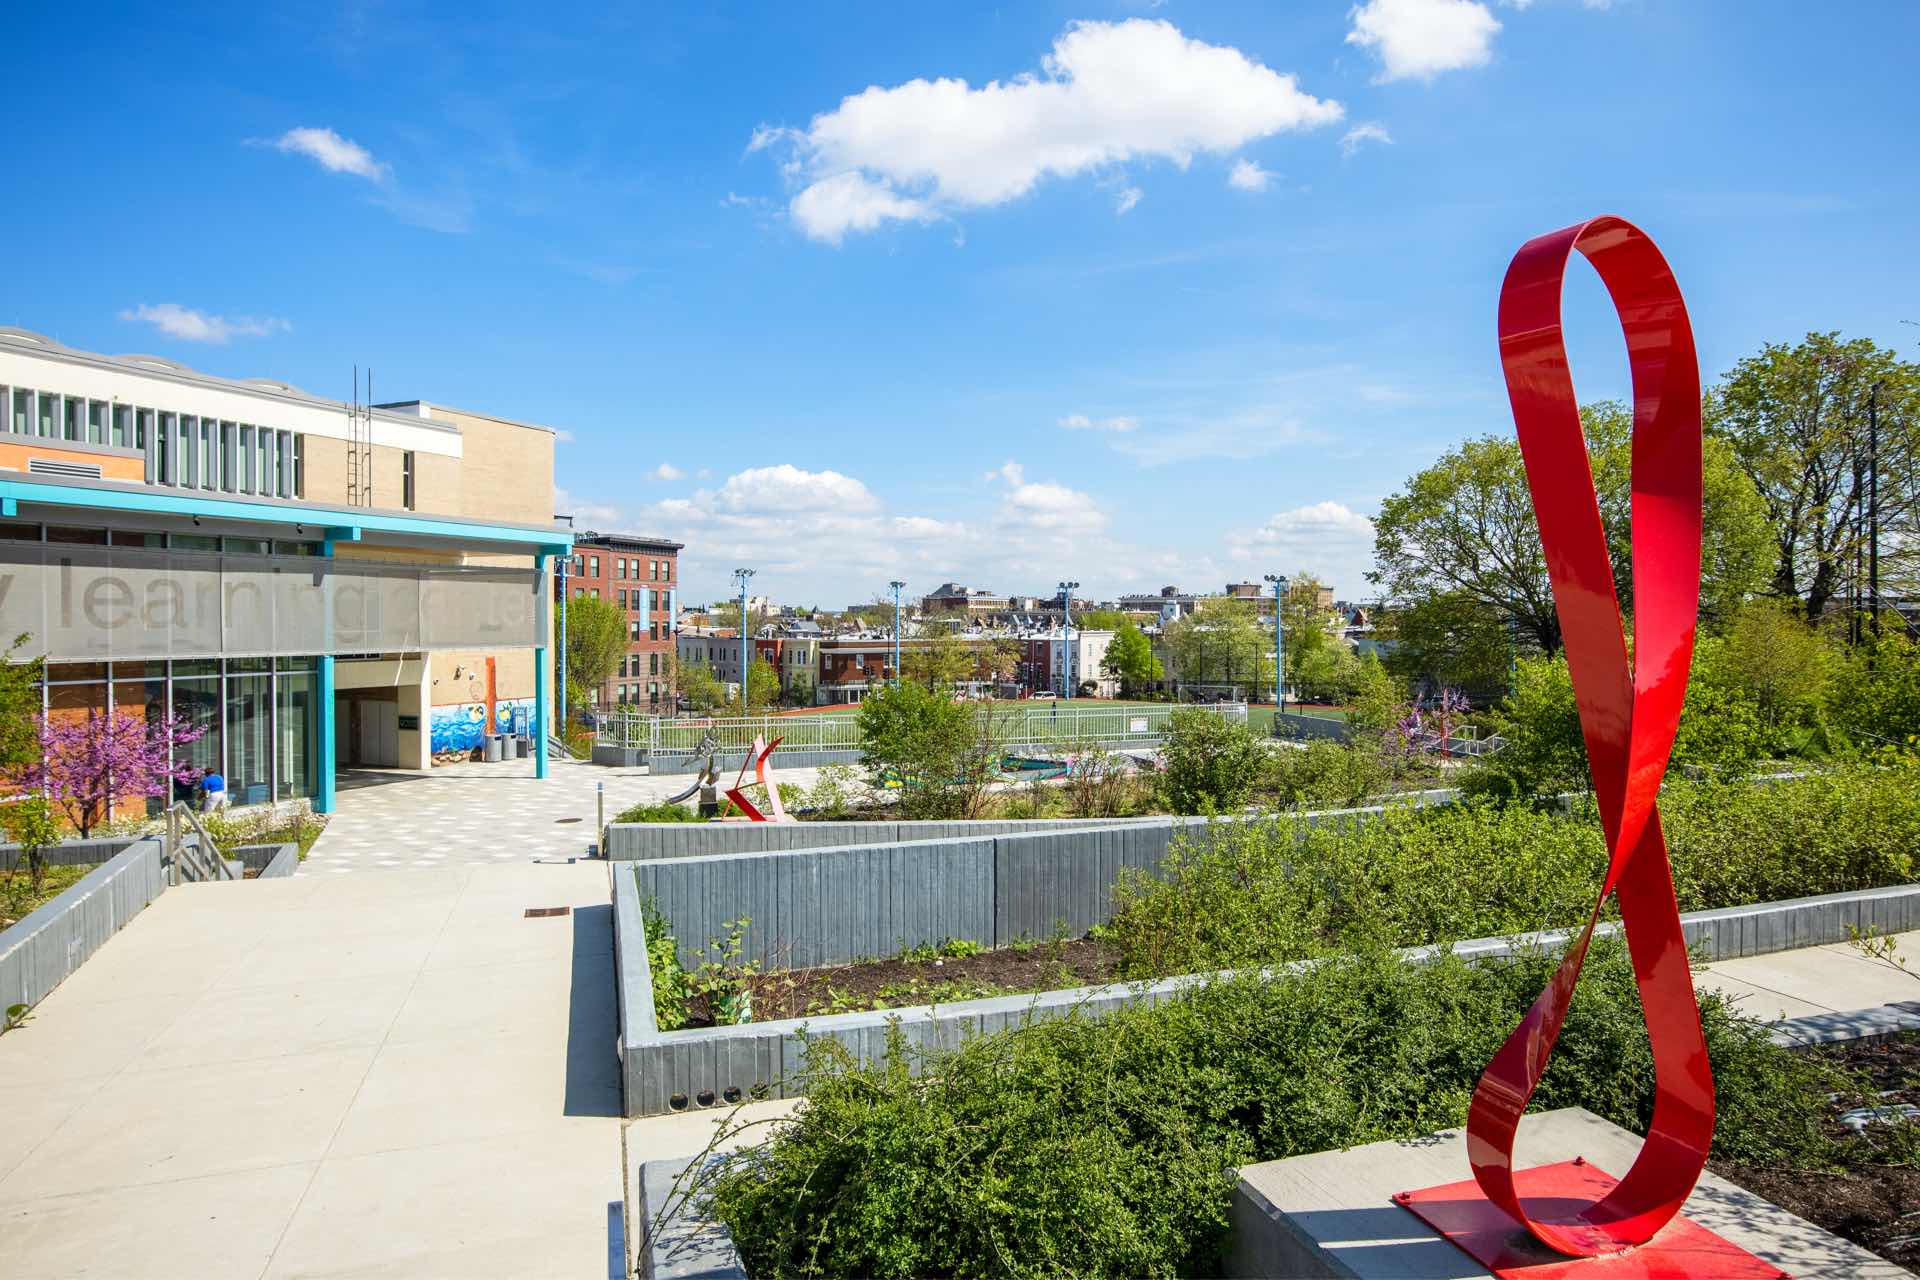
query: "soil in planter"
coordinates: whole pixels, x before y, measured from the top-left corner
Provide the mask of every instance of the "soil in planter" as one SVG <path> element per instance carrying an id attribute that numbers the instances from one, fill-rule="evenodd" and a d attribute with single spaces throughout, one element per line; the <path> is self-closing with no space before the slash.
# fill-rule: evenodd
<path id="1" fill-rule="evenodd" d="M 832 967 L 759 973 L 749 979 L 755 1023 L 847 1012 L 936 1004 L 1113 982 L 1119 959 L 1118 950 L 1106 942 L 1086 938 L 1045 942 L 963 955 L 936 954 L 936 947 L 886 959 Z M 713 1026 L 713 1011 L 706 996 L 697 994 L 690 1002 L 688 1026 Z"/>
<path id="2" fill-rule="evenodd" d="M 1868 1106 L 1896 1108 L 1904 1103 L 1920 1105 L 1920 1034 L 1874 1044 L 1850 1044 L 1808 1051 L 1862 1078 L 1863 1093 L 1840 1095 L 1832 1104 L 1829 1134 L 1859 1156 L 1849 1167 L 1836 1171 L 1764 1167 L 1715 1160 L 1708 1167 L 1732 1182 L 1911 1271 L 1920 1272 L 1920 1166 L 1887 1160 L 1920 1159 L 1920 1120 L 1900 1121 L 1910 1132 L 1896 1136 L 1882 1123 L 1863 1136 L 1852 1131 L 1838 1119 L 1843 1111 Z"/>

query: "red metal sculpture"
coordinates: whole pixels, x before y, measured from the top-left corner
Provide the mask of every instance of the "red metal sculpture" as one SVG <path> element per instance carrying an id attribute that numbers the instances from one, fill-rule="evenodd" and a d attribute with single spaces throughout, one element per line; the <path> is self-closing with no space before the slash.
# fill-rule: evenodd
<path id="1" fill-rule="evenodd" d="M 762 737 L 756 736 L 751 752 L 743 764 L 735 785 L 725 793 L 751 822 L 790 822 L 784 808 L 777 784 L 771 778 L 771 756 L 783 738 L 776 738 L 768 745 Z M 742 787 L 749 762 L 754 766 L 757 780 L 769 798 L 773 816 L 769 818 L 743 796 Z"/>
<path id="2" fill-rule="evenodd" d="M 1648 236 L 1620 218 L 1601 217 L 1533 239 L 1518 251 L 1505 277 L 1497 313 L 1501 353 L 1609 853 L 1607 872 L 1593 911 L 1547 987 L 1488 1065 L 1472 1098 L 1466 1137 L 1474 1179 L 1486 1200 L 1557 1253 L 1582 1258 L 1615 1254 L 1648 1241 L 1679 1212 L 1705 1165 L 1716 1115 L 1713 1085 L 1657 804 L 1686 690 L 1698 606 L 1702 517 L 1700 388 L 1695 346 L 1681 292 L 1665 259 Z M 1656 1073 L 1656 1099 L 1646 1142 L 1631 1168 L 1617 1182 L 1583 1164 L 1515 1171 L 1512 1157 L 1517 1126 L 1551 1054 L 1607 894 L 1616 893 L 1645 1013 Z M 1633 643 L 1630 657 L 1562 335 L 1561 298 L 1566 266 L 1575 249 L 1588 259 L 1608 289 L 1625 334 L 1634 396 L 1631 493 Z M 1500 1263 L 1468 1242 L 1460 1187 L 1405 1194 L 1399 1199 L 1497 1271 Z M 1688 1230 L 1728 1248 L 1707 1269 L 1716 1273 L 1758 1260 L 1690 1225 Z M 1448 1224 L 1440 1201 L 1456 1210 Z"/>

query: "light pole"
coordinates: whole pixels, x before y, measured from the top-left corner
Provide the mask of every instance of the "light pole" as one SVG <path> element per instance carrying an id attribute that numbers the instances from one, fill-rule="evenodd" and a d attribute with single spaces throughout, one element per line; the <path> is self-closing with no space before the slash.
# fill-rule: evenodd
<path id="1" fill-rule="evenodd" d="M 1061 581 L 1059 585 L 1063 601 L 1064 627 L 1064 637 L 1062 655 L 1062 683 L 1065 698 L 1071 700 L 1073 696 L 1072 653 L 1071 647 L 1072 643 L 1071 592 L 1082 584 L 1075 581 Z"/>
<path id="2" fill-rule="evenodd" d="M 1288 579 L 1283 575 L 1266 574 L 1265 581 L 1273 584 L 1275 603 L 1275 627 L 1276 635 L 1275 646 L 1276 668 L 1275 686 L 1276 706 L 1276 722 L 1284 707 L 1284 642 L 1283 611 L 1284 599 L 1288 586 Z"/>
<path id="3" fill-rule="evenodd" d="M 893 637 L 893 663 L 894 683 L 896 687 L 900 684 L 902 675 L 901 638 L 901 592 L 906 584 L 901 580 L 892 580 L 889 584 L 893 594 L 894 608 Z"/>
<path id="4" fill-rule="evenodd" d="M 749 658 L 750 642 L 748 620 L 748 583 L 756 571 L 750 568 L 735 568 L 733 575 L 739 587 L 741 704 L 743 715 L 749 710 L 748 700 Z"/>

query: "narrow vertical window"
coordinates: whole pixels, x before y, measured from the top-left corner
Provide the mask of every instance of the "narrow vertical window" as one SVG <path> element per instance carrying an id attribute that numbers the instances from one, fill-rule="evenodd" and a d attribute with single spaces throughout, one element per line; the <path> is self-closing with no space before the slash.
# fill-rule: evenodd
<path id="1" fill-rule="evenodd" d="M 402 457 L 402 485 L 403 505 L 408 511 L 416 508 L 416 455 L 414 451 L 404 451 Z"/>
<path id="2" fill-rule="evenodd" d="M 252 494 L 255 488 L 254 428 L 243 423 L 239 428 L 239 492 Z"/>
<path id="3" fill-rule="evenodd" d="M 304 433 L 295 433 L 292 438 L 292 466 L 293 470 L 292 497 L 305 498 L 305 466 Z M 412 507 L 410 487 L 407 506 Z"/>
<path id="4" fill-rule="evenodd" d="M 117 447 L 132 447 L 132 438 L 131 421 L 133 410 L 130 406 L 114 405 L 112 409 L 112 430 L 111 443 Z"/>
<path id="5" fill-rule="evenodd" d="M 89 401 L 87 407 L 87 439 L 90 444 L 107 444 L 107 419 L 109 406 L 105 402 Z"/>

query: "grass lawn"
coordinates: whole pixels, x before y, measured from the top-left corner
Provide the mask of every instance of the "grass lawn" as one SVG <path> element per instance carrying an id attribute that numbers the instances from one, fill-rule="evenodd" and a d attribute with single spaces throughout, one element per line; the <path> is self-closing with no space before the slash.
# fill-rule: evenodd
<path id="1" fill-rule="evenodd" d="M 42 887 L 37 894 L 33 889 L 24 865 L 11 874 L 0 872 L 0 931 L 8 928 L 33 910 L 51 900 L 95 868 L 90 865 L 54 866 L 48 868 Z"/>

